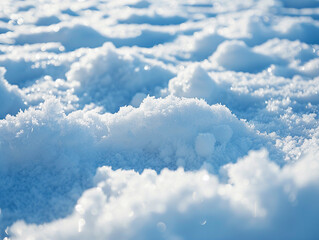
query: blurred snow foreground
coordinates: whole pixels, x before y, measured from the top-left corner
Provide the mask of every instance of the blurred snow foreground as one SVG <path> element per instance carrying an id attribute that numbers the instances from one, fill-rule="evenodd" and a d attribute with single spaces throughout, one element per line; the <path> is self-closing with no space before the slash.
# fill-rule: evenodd
<path id="1" fill-rule="evenodd" d="M 112 240 L 147 239 L 187 240 L 238 239 L 318 239 L 319 205 L 319 1 L 315 0 L 238 0 L 166 1 L 144 0 L 106 1 L 57 0 L 28 0 L 24 1 L 2 0 L 0 4 L 0 239 L 13 240 L 108 239 Z"/>

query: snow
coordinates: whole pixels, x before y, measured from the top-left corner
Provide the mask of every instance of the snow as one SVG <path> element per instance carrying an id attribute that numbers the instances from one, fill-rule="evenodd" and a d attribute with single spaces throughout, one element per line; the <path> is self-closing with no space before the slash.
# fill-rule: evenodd
<path id="1" fill-rule="evenodd" d="M 204 157 L 208 157 L 212 155 L 214 151 L 216 141 L 214 135 L 210 133 L 201 133 L 196 137 L 195 144 L 195 150 L 198 155 Z"/>
<path id="2" fill-rule="evenodd" d="M 176 171 L 164 170 L 159 174 L 152 170 L 145 170 L 140 174 L 133 171 L 118 170 L 114 171 L 108 167 L 99 168 L 94 179 L 95 187 L 85 191 L 75 206 L 73 213 L 67 218 L 42 225 L 28 225 L 20 221 L 15 223 L 11 229 L 15 239 L 23 239 L 27 236 L 33 239 L 85 239 L 89 238 L 100 239 L 149 239 L 150 234 L 155 239 L 186 239 L 193 238 L 208 239 L 212 238 L 231 239 L 235 238 L 248 239 L 279 239 L 283 238 L 298 239 L 301 235 L 314 240 L 318 233 L 315 222 L 319 209 L 315 199 L 318 195 L 319 166 L 316 158 L 309 156 L 302 159 L 296 164 L 288 165 L 282 168 L 269 160 L 266 150 L 251 152 L 248 156 L 234 164 L 226 165 L 223 169 L 226 180 L 223 182 L 218 178 L 204 170 L 193 172 L 186 172 L 180 168 Z M 303 173 L 303 179 L 298 178 L 303 171 L 311 171 L 309 175 Z"/>
<path id="3" fill-rule="evenodd" d="M 110 43 L 106 43 L 103 47 L 94 49 L 79 61 L 72 64 L 69 72 L 66 73 L 67 80 L 76 84 L 75 93 L 83 99 L 86 103 L 94 102 L 104 106 L 106 110 L 113 112 L 118 111 L 121 106 L 128 105 L 136 94 L 145 94 L 158 95 L 158 91 L 167 84 L 168 80 L 174 75 L 169 69 L 159 62 L 147 60 L 135 55 L 122 53 L 118 50 Z"/>
<path id="4" fill-rule="evenodd" d="M 175 96 L 181 97 L 198 98 L 203 98 L 207 101 L 209 100 L 216 101 L 220 98 L 220 94 L 222 90 L 217 84 L 202 67 L 198 64 L 193 64 L 195 65 L 190 65 L 184 70 L 179 71 L 178 75 L 170 80 L 168 85 L 168 89 L 169 93 Z"/>
<path id="5" fill-rule="evenodd" d="M 217 63 L 221 67 L 228 70 L 242 72 L 248 72 L 252 73 L 259 72 L 265 69 L 269 66 L 271 62 L 270 58 L 261 54 L 255 52 L 248 48 L 244 42 L 240 41 L 225 41 L 221 44 L 220 44 L 215 52 L 211 57 L 210 60 L 213 63 Z"/>
<path id="6" fill-rule="evenodd" d="M 315 0 L 251 0 L 247 1 L 233 0 L 170 1 L 164 0 L 83 1 L 79 0 L 27 0 L 23 1 L 1 0 L 0 8 L 0 239 L 10 240 L 29 239 L 124 239 L 203 239 L 318 239 L 319 155 L 319 2 Z"/>
<path id="7" fill-rule="evenodd" d="M 23 109 L 27 106 L 23 103 L 23 98 L 22 94 L 20 90 L 17 86 L 11 85 L 7 82 L 5 78 L 4 79 L 5 70 L 4 68 L 0 68 L 0 103 L 1 101 L 0 110 L 0 117 L 2 118 L 7 114 L 12 114 L 12 115 L 16 114 L 19 110 L 19 109 Z"/>

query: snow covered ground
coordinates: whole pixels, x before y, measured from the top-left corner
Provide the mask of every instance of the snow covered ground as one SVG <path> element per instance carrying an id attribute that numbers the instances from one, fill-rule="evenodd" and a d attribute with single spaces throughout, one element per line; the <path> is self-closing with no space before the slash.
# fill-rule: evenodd
<path id="1" fill-rule="evenodd" d="M 83 239 L 136 240 L 200 240 L 260 239 L 319 240 L 319 12 L 319 0 L 89 0 L 1 0 L 0 5 L 0 239 L 23 240 L 79 240 Z"/>

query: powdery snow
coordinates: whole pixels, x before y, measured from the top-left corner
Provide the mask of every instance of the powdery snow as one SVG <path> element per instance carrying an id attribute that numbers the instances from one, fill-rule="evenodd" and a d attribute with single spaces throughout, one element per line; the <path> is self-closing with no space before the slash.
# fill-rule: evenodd
<path id="1" fill-rule="evenodd" d="M 84 1 L 72 0 L 42 1 L 30 0 L 21 1 L 1 0 L 0 8 L 0 239 L 10 240 L 31 239 L 78 239 L 165 239 L 174 240 L 201 239 L 302 239 L 317 240 L 319 235 L 317 224 L 319 220 L 319 120 L 319 2 L 315 0 L 230 0 L 174 1 L 162 0 Z"/>
<path id="2" fill-rule="evenodd" d="M 133 171 L 118 170 L 114 171 L 108 167 L 99 168 L 95 177 L 95 187 L 85 191 L 75 206 L 72 214 L 67 218 L 42 225 L 28 225 L 20 221 L 15 223 L 10 230 L 14 239 L 23 239 L 27 237 L 35 239 L 149 239 L 150 235 L 154 239 L 209 239 L 213 238 L 230 239 L 236 238 L 245 239 L 283 239 L 298 239 L 302 235 L 310 239 L 315 239 L 318 234 L 315 221 L 319 212 L 316 202 L 318 195 L 319 166 L 317 161 L 318 155 L 305 157 L 295 164 L 290 164 L 282 168 L 269 160 L 266 150 L 251 152 L 248 156 L 234 164 L 227 165 L 222 168 L 224 181 L 204 170 L 193 172 L 186 172 L 181 169 L 174 171 L 164 170 L 159 174 L 152 170 L 146 170 L 139 174 Z"/>

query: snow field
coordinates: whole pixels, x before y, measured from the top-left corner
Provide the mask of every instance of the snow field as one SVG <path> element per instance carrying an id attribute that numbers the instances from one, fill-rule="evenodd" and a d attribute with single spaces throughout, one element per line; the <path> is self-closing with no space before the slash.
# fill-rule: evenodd
<path id="1" fill-rule="evenodd" d="M 318 105 L 319 101 L 319 2 L 315 0 L 252 0 L 248 1 L 230 0 L 177 1 L 129 0 L 122 1 L 40 0 L 15 1 L 1 0 L 0 8 L 0 238 L 8 240 L 29 239 L 166 239 L 171 240 L 204 239 L 318 239 L 319 149 Z"/>

